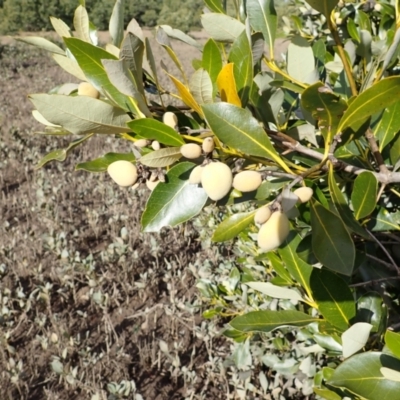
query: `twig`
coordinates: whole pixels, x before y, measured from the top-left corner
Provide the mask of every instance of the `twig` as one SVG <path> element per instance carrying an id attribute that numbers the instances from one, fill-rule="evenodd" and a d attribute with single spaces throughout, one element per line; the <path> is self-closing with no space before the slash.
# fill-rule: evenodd
<path id="1" fill-rule="evenodd" d="M 390 174 L 390 172 L 386 166 L 383 158 L 376 141 L 375 136 L 370 128 L 368 128 L 365 134 L 365 136 L 369 143 L 369 146 L 376 161 L 378 165 L 379 169 L 380 172 L 383 173 Z"/>
<path id="2" fill-rule="evenodd" d="M 391 263 L 389 263 L 379 258 L 369 254 L 365 254 L 367 258 L 369 258 L 383 265 L 389 269 L 392 270 L 396 270 Z"/>
<path id="3" fill-rule="evenodd" d="M 355 284 L 351 284 L 348 286 L 353 287 L 359 287 L 371 285 L 375 284 L 392 280 L 399 280 L 400 278 L 400 276 L 394 276 L 396 277 L 379 278 L 381 279 L 372 280 Z"/>

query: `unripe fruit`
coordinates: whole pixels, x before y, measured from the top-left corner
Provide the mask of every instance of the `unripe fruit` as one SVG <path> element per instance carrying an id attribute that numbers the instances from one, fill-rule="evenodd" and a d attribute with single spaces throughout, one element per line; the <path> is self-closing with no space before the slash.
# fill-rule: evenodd
<path id="1" fill-rule="evenodd" d="M 157 141 L 153 141 L 151 144 L 151 146 L 155 151 L 160 150 L 161 146 L 159 142 Z"/>
<path id="2" fill-rule="evenodd" d="M 192 184 L 200 184 L 201 182 L 201 178 L 204 167 L 197 165 L 192 171 L 189 177 L 189 183 Z"/>
<path id="3" fill-rule="evenodd" d="M 228 194 L 232 186 L 233 177 L 231 169 L 225 164 L 221 162 L 211 162 L 210 164 L 206 165 L 203 169 L 201 176 L 201 183 L 208 196 L 213 200 L 216 201 L 220 200 Z"/>
<path id="4" fill-rule="evenodd" d="M 268 252 L 273 250 L 279 247 L 284 241 L 287 237 L 290 231 L 290 224 L 288 219 L 286 215 L 279 211 L 275 211 L 272 215 L 264 225 L 260 229 L 258 235 L 258 245 L 262 252 Z"/>
<path id="5" fill-rule="evenodd" d="M 163 123 L 175 129 L 178 124 L 178 120 L 175 114 L 171 112 L 165 112 L 163 116 Z"/>
<path id="6" fill-rule="evenodd" d="M 312 189 L 308 187 L 301 187 L 292 192 L 298 197 L 300 202 L 303 203 L 304 203 L 308 202 L 311 198 L 313 194 L 313 189 Z"/>
<path id="7" fill-rule="evenodd" d="M 98 98 L 100 97 L 100 93 L 93 85 L 88 82 L 81 82 L 78 87 L 78 95 L 82 96 L 86 96 L 99 99 Z"/>
<path id="8" fill-rule="evenodd" d="M 137 181 L 138 175 L 136 166 L 130 162 L 125 160 L 119 160 L 112 163 L 108 166 L 107 171 L 112 179 L 119 185 L 125 187 L 134 185 Z"/>
<path id="9" fill-rule="evenodd" d="M 382 9 L 382 5 L 378 3 L 376 3 L 374 7 L 375 11 L 380 12 Z"/>
<path id="10" fill-rule="evenodd" d="M 338 25 L 339 26 L 343 24 L 343 19 L 341 18 L 336 18 L 335 22 L 337 26 Z"/>
<path id="11" fill-rule="evenodd" d="M 212 137 L 208 137 L 206 138 L 205 138 L 202 144 L 202 148 L 204 152 L 205 153 L 207 154 L 212 153 L 215 147 L 214 141 Z"/>
<path id="12" fill-rule="evenodd" d="M 147 186 L 149 190 L 153 191 L 154 189 L 160 182 L 159 180 L 155 181 L 152 181 L 148 179 L 146 181 L 146 186 Z"/>
<path id="13" fill-rule="evenodd" d="M 147 146 L 149 143 L 150 142 L 146 139 L 140 139 L 136 141 L 135 141 L 134 145 L 139 148 L 141 148 Z"/>
<path id="14" fill-rule="evenodd" d="M 257 210 L 254 216 L 254 222 L 257 224 L 264 224 L 268 221 L 272 214 L 272 213 L 271 209 L 267 206 L 263 206 Z"/>
<path id="15" fill-rule="evenodd" d="M 202 149 L 201 148 L 198 144 L 192 143 L 188 143 L 190 144 L 185 144 L 181 146 L 180 151 L 182 155 L 186 158 L 191 159 L 195 159 L 201 156 Z"/>
<path id="16" fill-rule="evenodd" d="M 260 186 L 262 182 L 262 178 L 260 173 L 256 171 L 243 171 L 234 176 L 233 183 L 233 187 L 238 190 L 242 192 L 250 192 L 256 190 Z"/>

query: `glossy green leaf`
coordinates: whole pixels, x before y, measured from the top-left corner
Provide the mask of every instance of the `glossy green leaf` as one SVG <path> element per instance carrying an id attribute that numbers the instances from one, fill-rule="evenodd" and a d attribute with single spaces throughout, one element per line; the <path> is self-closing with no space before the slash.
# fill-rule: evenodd
<path id="1" fill-rule="evenodd" d="M 313 269 L 311 276 L 310 283 L 314 301 L 317 303 L 319 311 L 328 322 L 342 331 L 346 330 L 350 325 L 350 320 L 354 318 L 356 313 L 356 308 L 353 294 L 344 280 L 335 274 L 325 269 Z"/>
<path id="2" fill-rule="evenodd" d="M 170 146 L 181 146 L 185 143 L 182 137 L 174 129 L 159 121 L 154 119 L 147 118 L 145 119 L 131 120 L 128 124 L 132 131 L 142 137 L 153 140 L 156 140 L 163 144 Z"/>
<path id="3" fill-rule="evenodd" d="M 238 36 L 245 30 L 245 25 L 236 19 L 221 13 L 206 13 L 201 16 L 201 22 L 205 30 L 211 38 L 217 41 L 233 43 Z"/>
<path id="4" fill-rule="evenodd" d="M 81 68 L 79 67 L 78 63 L 74 60 L 65 56 L 58 54 L 53 54 L 52 57 L 59 66 L 67 72 L 75 77 L 79 80 L 82 81 L 86 81 L 87 79 Z"/>
<path id="5" fill-rule="evenodd" d="M 347 230 L 342 220 L 335 214 L 323 207 L 319 202 L 312 200 L 311 205 L 312 246 L 315 255 L 324 266 L 333 271 L 350 276 L 354 267 L 355 253 L 355 247 L 350 235 Z"/>
<path id="6" fill-rule="evenodd" d="M 391 230 L 400 231 L 400 223 L 399 214 L 395 214 L 391 213 L 386 209 L 382 207 L 378 207 L 377 210 L 379 212 L 375 212 L 372 216 L 368 225 L 370 229 L 375 232 L 378 231 L 384 231 Z"/>
<path id="7" fill-rule="evenodd" d="M 208 197 L 204 190 L 196 185 L 189 184 L 188 179 L 191 171 L 196 165 L 188 162 L 182 162 L 170 169 L 166 177 L 168 182 L 164 183 L 159 183 L 153 191 L 146 205 L 141 221 L 142 227 L 145 232 L 158 232 L 162 227 L 169 226 L 173 227 L 186 221 L 196 216 L 202 209 L 207 201 Z"/>
<path id="8" fill-rule="evenodd" d="M 234 238 L 241 232 L 249 226 L 254 220 L 254 216 L 255 212 L 249 212 L 247 213 L 238 213 L 231 216 L 227 218 L 220 224 L 218 226 L 214 232 L 212 238 L 213 242 L 222 242 L 230 240 Z"/>
<path id="9" fill-rule="evenodd" d="M 347 203 L 343 194 L 339 188 L 335 178 L 333 167 L 334 166 L 330 165 L 328 178 L 329 188 L 330 193 L 333 204 L 341 218 L 348 228 L 356 234 L 370 240 L 370 236 L 365 230 L 357 221 L 354 217 L 354 213 L 350 209 Z"/>
<path id="10" fill-rule="evenodd" d="M 318 79 L 318 75 L 315 74 L 315 63 L 314 54 L 310 44 L 306 39 L 300 36 L 295 36 L 292 40 L 288 47 L 287 58 L 287 70 L 290 76 L 300 82 L 309 83 L 313 83 Z"/>
<path id="11" fill-rule="evenodd" d="M 400 100 L 400 77 L 395 76 L 383 79 L 357 96 L 350 104 L 341 119 L 338 128 L 338 132 L 343 132 L 345 128 L 353 126 L 361 121 L 365 120 L 370 116 L 379 112 L 385 108 L 390 106 Z"/>
<path id="12" fill-rule="evenodd" d="M 342 396 L 328 389 L 324 388 L 314 388 L 314 392 L 322 398 L 326 400 L 342 400 Z"/>
<path id="13" fill-rule="evenodd" d="M 229 323 L 233 328 L 239 331 L 246 332 L 251 332 L 255 331 L 268 332 L 283 326 L 293 326 L 302 327 L 316 321 L 316 319 L 304 313 L 297 311 L 286 310 L 282 311 L 272 311 L 269 310 L 265 311 L 258 311 L 250 312 L 241 316 L 236 317 Z"/>
<path id="14" fill-rule="evenodd" d="M 294 281 L 292 277 L 288 271 L 285 267 L 281 257 L 279 257 L 273 252 L 271 252 L 267 254 L 268 260 L 272 267 L 274 271 L 278 276 L 280 278 L 281 278 L 285 285 L 293 285 Z"/>
<path id="15" fill-rule="evenodd" d="M 224 14 L 225 12 L 222 6 L 221 1 L 222 0 L 204 0 L 205 3 L 208 9 L 209 7 L 210 11 L 217 13 L 222 13 Z"/>
<path id="16" fill-rule="evenodd" d="M 342 347 L 340 337 L 335 334 L 324 334 L 314 333 L 313 335 L 313 339 L 315 340 L 317 344 L 326 349 L 335 353 L 340 354 L 342 353 Z"/>
<path id="17" fill-rule="evenodd" d="M 396 357 L 400 359 L 400 333 L 392 332 L 394 331 L 387 330 L 385 334 L 385 343 L 386 345 L 389 349 Z"/>
<path id="18" fill-rule="evenodd" d="M 145 43 L 146 57 L 150 66 L 152 74 L 158 90 L 162 91 L 159 81 L 158 76 L 158 70 L 155 61 L 154 55 L 151 48 L 151 44 L 149 40 L 149 38 L 145 38 Z"/>
<path id="19" fill-rule="evenodd" d="M 75 36 L 81 40 L 86 42 L 91 43 L 91 41 L 89 33 L 89 19 L 88 14 L 86 8 L 81 5 L 76 8 L 74 15 L 74 20 L 73 20 L 75 31 Z"/>
<path id="20" fill-rule="evenodd" d="M 355 180 L 351 196 L 352 203 L 354 210 L 354 215 L 356 219 L 360 219 L 365 217 L 372 213 L 376 207 L 378 182 L 375 176 L 372 172 L 366 171 L 357 176 Z"/>
<path id="21" fill-rule="evenodd" d="M 277 23 L 277 14 L 275 9 L 273 0 L 246 0 L 246 7 L 247 15 L 249 19 L 251 27 L 256 31 L 262 32 L 265 41 L 269 49 L 270 58 L 274 60 L 274 44 L 276 35 Z"/>
<path id="22" fill-rule="evenodd" d="M 379 142 L 379 150 L 381 151 L 395 138 L 397 134 L 400 130 L 400 101 L 384 109 L 383 113 L 380 120 L 373 130 L 375 135 Z"/>
<path id="23" fill-rule="evenodd" d="M 93 160 L 77 164 L 75 168 L 77 170 L 83 170 L 94 173 L 98 173 L 107 171 L 108 166 L 112 163 L 119 160 L 124 160 L 132 162 L 136 160 L 133 153 L 108 153 L 103 156 Z"/>
<path id="24" fill-rule="evenodd" d="M 297 283 L 301 285 L 308 295 L 311 297 L 310 277 L 313 270 L 313 267 L 305 262 L 297 255 L 296 250 L 298 246 L 301 241 L 301 236 L 292 230 L 286 240 L 286 245 L 279 248 L 278 252 L 287 269 L 296 281 Z"/>
<path id="25" fill-rule="evenodd" d="M 112 85 L 102 64 L 101 59 L 107 59 L 116 60 L 116 57 L 104 50 L 91 44 L 76 38 L 63 38 L 68 48 L 74 56 L 88 80 L 97 88 L 101 91 L 103 90 L 123 109 L 127 111 L 130 109 L 128 105 L 130 103 L 129 98 L 121 93 Z"/>
<path id="26" fill-rule="evenodd" d="M 326 18 L 330 18 L 330 15 L 333 10 L 336 6 L 338 4 L 339 0 L 306 0 L 308 4 L 316 10 L 323 14 Z"/>
<path id="27" fill-rule="evenodd" d="M 370 323 L 373 327 L 371 332 L 382 332 L 386 324 L 387 316 L 387 308 L 383 301 L 383 299 L 378 293 L 374 292 L 369 292 L 360 297 L 357 302 L 357 311 L 356 322 L 365 322 Z"/>
<path id="28" fill-rule="evenodd" d="M 155 168 L 160 168 L 169 166 L 173 164 L 182 157 L 179 147 L 169 147 L 154 151 L 153 151 L 145 155 L 140 158 L 140 162 L 144 165 Z"/>
<path id="29" fill-rule="evenodd" d="M 269 282 L 246 282 L 246 285 L 255 290 L 259 292 L 273 298 L 293 300 L 297 301 L 301 301 L 302 297 L 296 290 L 275 285 Z"/>
<path id="30" fill-rule="evenodd" d="M 85 96 L 73 96 L 39 94 L 31 94 L 29 98 L 44 118 L 55 125 L 59 125 L 74 134 L 98 133 L 103 134 L 116 134 L 130 131 L 129 127 L 125 124 L 131 119 L 124 111 L 119 108 L 114 107 L 104 101 Z"/>
<path id="31" fill-rule="evenodd" d="M 124 34 L 124 0 L 116 0 L 113 9 L 109 23 L 109 31 L 112 41 L 115 46 L 120 47 Z"/>
<path id="32" fill-rule="evenodd" d="M 65 51 L 57 45 L 44 38 L 40 37 L 27 36 L 19 37 L 17 36 L 12 38 L 15 39 L 15 40 L 29 44 L 53 53 L 58 54 L 65 56 Z"/>
<path id="33" fill-rule="evenodd" d="M 83 143 L 85 141 L 89 139 L 93 134 L 90 134 L 82 138 L 77 139 L 71 142 L 66 149 L 60 149 L 53 151 L 49 153 L 41 159 L 35 167 L 35 169 L 38 169 L 42 167 L 49 162 L 53 161 L 57 161 L 61 162 L 65 161 L 67 157 L 71 150 Z"/>
<path id="34" fill-rule="evenodd" d="M 231 147 L 250 155 L 264 157 L 272 160 L 276 162 L 286 171 L 290 171 L 284 162 L 277 153 L 270 141 L 269 138 L 256 119 L 251 114 L 248 110 L 226 103 L 221 103 L 205 105 L 202 106 L 207 122 L 214 133 L 222 142 Z"/>
<path id="35" fill-rule="evenodd" d="M 353 356 L 338 366 L 327 383 L 335 387 L 345 388 L 355 395 L 367 400 L 393 400 L 397 398 L 400 391 L 400 382 L 397 382 L 385 379 L 380 370 L 383 367 L 389 368 L 398 371 L 400 370 L 400 361 L 393 357 L 379 352 L 367 352 Z"/>
<path id="36" fill-rule="evenodd" d="M 330 145 L 338 130 L 339 123 L 343 114 L 347 108 L 347 104 L 345 100 L 325 87 L 321 82 L 317 82 L 317 83 L 307 88 L 302 94 L 301 103 L 305 110 L 311 113 L 313 118 L 318 121 L 318 124 L 324 137 L 326 146 Z"/>
<path id="37" fill-rule="evenodd" d="M 213 84 L 213 95 L 215 95 L 217 88 L 216 84 L 217 78 L 223 66 L 221 54 L 219 48 L 217 44 L 213 39 L 209 39 L 204 46 L 202 60 L 201 65 L 208 73 L 210 77 Z"/>
<path id="38" fill-rule="evenodd" d="M 190 79 L 189 84 L 189 89 L 197 103 L 201 105 L 201 104 L 212 103 L 213 101 L 213 85 L 209 75 L 207 71 L 202 68 L 200 68 L 195 71 Z"/>

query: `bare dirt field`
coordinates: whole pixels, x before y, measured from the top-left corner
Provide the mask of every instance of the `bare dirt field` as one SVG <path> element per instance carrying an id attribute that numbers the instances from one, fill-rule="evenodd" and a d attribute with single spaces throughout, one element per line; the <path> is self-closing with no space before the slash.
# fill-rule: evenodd
<path id="1" fill-rule="evenodd" d="M 199 237 L 199 228 L 188 224 L 182 228 L 164 231 L 159 234 L 141 234 L 139 217 L 148 193 L 144 190 L 135 191 L 118 189 L 105 174 L 91 175 L 74 169 L 76 162 L 93 159 L 113 150 L 128 150 L 114 138 L 95 137 L 70 155 L 64 163 L 51 163 L 39 171 L 34 169 L 35 164 L 49 151 L 67 146 L 71 137 L 55 138 L 37 134 L 42 128 L 31 116 L 32 107 L 26 94 L 45 92 L 62 83 L 77 81 L 55 65 L 48 54 L 3 38 L 0 47 L 0 377 L 1 399 L 136 399 L 155 400 L 190 399 L 237 399 L 236 388 L 229 381 L 229 369 L 226 363 L 230 344 L 218 334 L 223 321 L 204 323 L 201 316 L 204 306 L 194 285 L 201 271 L 203 277 L 223 260 L 229 261 L 229 248 L 222 255 L 220 248 L 202 243 Z M 178 42 L 174 47 L 189 72 L 196 51 Z M 169 57 L 160 51 L 156 57 L 173 70 Z M 204 39 L 204 34 L 198 32 L 199 41 Z"/>

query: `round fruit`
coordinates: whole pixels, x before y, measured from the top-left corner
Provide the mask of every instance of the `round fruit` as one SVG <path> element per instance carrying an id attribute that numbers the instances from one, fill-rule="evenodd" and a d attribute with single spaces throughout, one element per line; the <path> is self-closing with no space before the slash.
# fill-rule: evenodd
<path id="1" fill-rule="evenodd" d="M 201 176 L 201 183 L 208 196 L 213 200 L 216 201 L 220 200 L 228 194 L 232 186 L 233 177 L 231 169 L 225 164 L 221 162 L 211 162 L 203 168 Z"/>
<path id="2" fill-rule="evenodd" d="M 192 184 L 200 184 L 201 182 L 201 178 L 204 167 L 201 166 L 201 165 L 197 165 L 192 171 L 189 177 L 189 183 Z"/>
<path id="3" fill-rule="evenodd" d="M 201 156 L 202 149 L 201 148 L 198 144 L 192 143 L 188 143 L 190 144 L 185 144 L 181 146 L 180 151 L 183 156 L 188 159 L 195 159 Z"/>
<path id="4" fill-rule="evenodd" d="M 87 96 L 98 99 L 100 97 L 100 93 L 93 85 L 88 82 L 81 82 L 78 87 L 78 95 L 83 96 Z"/>
<path id="5" fill-rule="evenodd" d="M 263 206 L 257 210 L 254 216 L 254 222 L 257 224 L 261 224 L 259 225 L 266 223 L 269 219 L 271 217 L 272 213 L 271 209 L 267 206 Z"/>
<path id="6" fill-rule="evenodd" d="M 153 141 L 151 144 L 151 146 L 155 151 L 160 150 L 161 146 L 159 142 L 157 141 Z"/>
<path id="7" fill-rule="evenodd" d="M 275 211 L 271 216 L 265 224 L 263 224 L 259 231 L 258 236 L 258 245 L 262 252 L 268 252 L 273 250 L 279 247 L 284 241 L 287 237 L 290 231 L 290 224 L 288 219 L 286 215 L 280 211 Z"/>
<path id="8" fill-rule="evenodd" d="M 382 11 L 382 5 L 377 3 L 376 3 L 374 7 L 375 11 L 379 12 Z"/>
<path id="9" fill-rule="evenodd" d="M 215 147 L 214 141 L 212 137 L 208 137 L 206 138 L 205 138 L 202 144 L 202 148 L 204 152 L 205 153 L 207 154 L 212 153 Z"/>
<path id="10" fill-rule="evenodd" d="M 147 146 L 149 143 L 150 142 L 146 139 L 140 139 L 136 141 L 135 141 L 134 145 L 139 148 L 141 148 Z"/>
<path id="11" fill-rule="evenodd" d="M 260 186 L 262 182 L 262 178 L 260 173 L 256 171 L 243 171 L 234 176 L 233 183 L 233 187 L 238 190 L 242 192 L 250 192 L 256 190 Z"/>
<path id="12" fill-rule="evenodd" d="M 171 112 L 165 112 L 163 116 L 163 123 L 173 128 L 174 129 L 176 128 L 178 124 L 178 120 L 175 114 Z"/>
<path id="13" fill-rule="evenodd" d="M 119 185 L 125 187 L 134 185 L 137 181 L 138 175 L 136 166 L 130 162 L 125 160 L 119 160 L 112 163 L 108 166 L 107 171 L 111 178 Z"/>
<path id="14" fill-rule="evenodd" d="M 312 189 L 308 187 L 301 187 L 292 192 L 298 197 L 300 202 L 303 203 L 304 203 L 308 202 L 311 198 L 313 194 L 313 189 Z"/>

